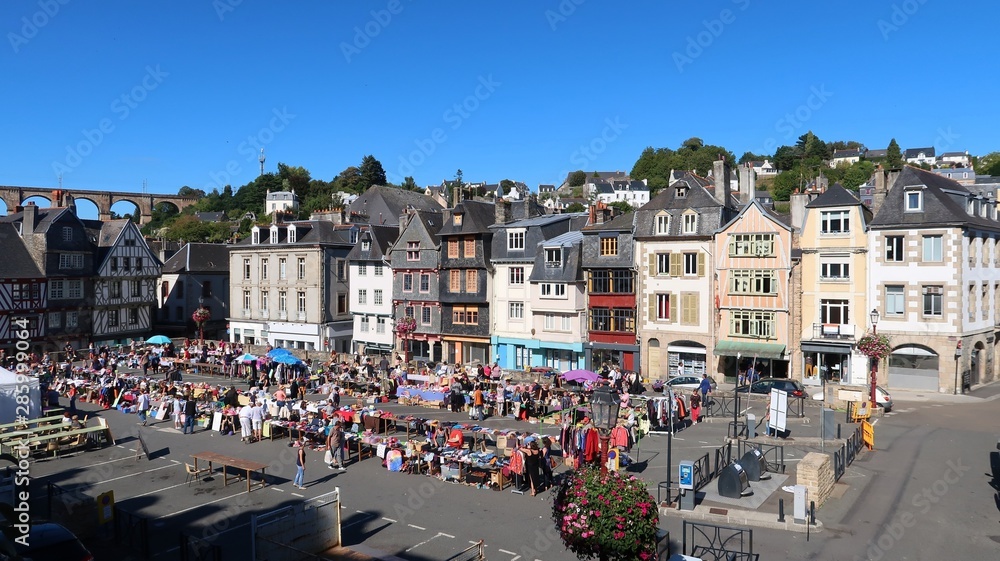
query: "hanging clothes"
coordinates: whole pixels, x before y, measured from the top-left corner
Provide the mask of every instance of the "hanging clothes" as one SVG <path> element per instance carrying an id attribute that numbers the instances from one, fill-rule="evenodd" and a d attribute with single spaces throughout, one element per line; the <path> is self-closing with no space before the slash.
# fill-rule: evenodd
<path id="1" fill-rule="evenodd" d="M 585 445 L 583 448 L 584 454 L 584 459 L 589 462 L 599 458 L 601 453 L 598 432 L 596 428 L 591 428 L 586 430 L 584 434 L 585 440 Z"/>

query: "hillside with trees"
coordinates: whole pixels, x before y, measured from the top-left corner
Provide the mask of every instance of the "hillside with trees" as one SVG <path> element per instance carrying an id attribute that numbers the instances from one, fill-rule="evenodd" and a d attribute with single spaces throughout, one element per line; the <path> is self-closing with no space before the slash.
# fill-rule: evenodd
<path id="1" fill-rule="evenodd" d="M 191 242 L 218 242 L 247 234 L 254 222 L 263 223 L 271 219 L 264 214 L 266 192 L 294 190 L 300 202 L 300 209 L 296 219 L 308 219 L 313 212 L 330 208 L 333 203 L 333 194 L 339 192 L 360 194 L 373 185 L 386 185 L 415 191 L 420 189 L 412 177 L 405 177 L 403 185 L 394 185 L 387 182 L 384 169 L 380 161 L 371 155 L 365 155 L 359 165 L 346 168 L 331 180 L 314 179 L 306 168 L 279 163 L 277 173 L 266 173 L 235 189 L 229 185 L 208 193 L 185 185 L 178 190 L 179 195 L 200 197 L 200 201 L 180 213 L 169 203 L 159 205 L 153 209 L 153 219 L 142 228 L 144 234 L 169 240 Z M 193 215 L 203 212 L 223 212 L 229 222 L 202 222 Z"/>

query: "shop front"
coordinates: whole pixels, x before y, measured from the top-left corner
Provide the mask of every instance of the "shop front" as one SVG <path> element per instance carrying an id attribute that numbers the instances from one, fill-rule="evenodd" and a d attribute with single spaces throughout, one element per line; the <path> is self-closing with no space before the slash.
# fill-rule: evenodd
<path id="1" fill-rule="evenodd" d="M 752 368 L 758 378 L 772 377 L 779 378 L 789 378 L 789 362 L 786 357 L 785 344 L 735 340 L 720 340 L 716 345 L 714 353 L 718 358 L 717 372 L 725 377 L 726 382 L 735 383 L 739 380 L 739 374 L 747 372 Z"/>
<path id="2" fill-rule="evenodd" d="M 477 361 L 483 364 L 490 364 L 490 340 L 481 338 L 445 336 L 443 342 L 448 362 L 463 364 L 472 363 Z"/>
<path id="3" fill-rule="evenodd" d="M 804 385 L 819 386 L 825 384 L 856 385 L 864 385 L 867 379 L 867 362 L 864 357 L 854 352 L 854 347 L 850 344 L 803 342 L 801 346 L 803 363 L 802 368 L 802 381 Z"/>
<path id="4" fill-rule="evenodd" d="M 639 359 L 639 346 L 609 343 L 590 342 L 585 348 L 586 365 L 589 370 L 600 371 L 605 364 L 611 367 L 617 366 L 624 371 L 638 371 Z"/>

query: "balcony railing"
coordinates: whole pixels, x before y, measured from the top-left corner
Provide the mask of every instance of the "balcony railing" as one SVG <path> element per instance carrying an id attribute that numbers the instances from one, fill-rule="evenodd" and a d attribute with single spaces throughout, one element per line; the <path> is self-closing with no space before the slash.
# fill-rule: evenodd
<path id="1" fill-rule="evenodd" d="M 813 339 L 827 339 L 850 340 L 855 339 L 856 333 L 856 326 L 852 324 L 833 324 L 813 323 Z"/>
<path id="2" fill-rule="evenodd" d="M 250 318 L 251 316 L 251 310 L 249 309 L 243 309 L 242 312 L 242 317 L 245 318 Z"/>

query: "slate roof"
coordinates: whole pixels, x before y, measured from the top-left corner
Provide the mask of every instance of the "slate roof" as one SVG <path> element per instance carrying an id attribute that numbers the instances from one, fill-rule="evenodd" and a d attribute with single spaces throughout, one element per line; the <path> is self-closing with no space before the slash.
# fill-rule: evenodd
<path id="1" fill-rule="evenodd" d="M 859 157 L 862 153 L 861 149 L 857 148 L 852 148 L 850 149 L 835 150 L 833 153 L 833 159 L 841 158 Z"/>
<path id="2" fill-rule="evenodd" d="M 551 184 L 539 184 L 538 188 L 538 192 L 540 193 L 553 192 L 555 191 L 555 186 Z"/>
<path id="3" fill-rule="evenodd" d="M 835 183 L 823 193 L 818 196 L 807 204 L 806 208 L 838 207 L 859 205 L 860 201 L 854 194 L 846 189 L 839 183 Z"/>
<path id="4" fill-rule="evenodd" d="M 165 262 L 162 268 L 162 273 L 229 273 L 229 245 L 210 243 L 187 243 L 169 259 Z"/>
<path id="5" fill-rule="evenodd" d="M 3 247 L 4 258 L 0 260 L 0 278 L 40 278 L 45 276 L 41 271 L 31 256 L 18 233 L 14 223 L 0 222 L 0 247 Z"/>
<path id="6" fill-rule="evenodd" d="M 868 159 L 883 158 L 887 157 L 887 149 L 871 149 L 866 152 L 866 156 Z"/>
<path id="7" fill-rule="evenodd" d="M 216 211 L 214 212 L 196 212 L 194 215 L 199 221 L 204 222 L 223 222 L 228 221 L 225 211 Z"/>
<path id="8" fill-rule="evenodd" d="M 582 249 L 583 233 L 579 231 L 571 231 L 537 244 L 539 248 L 562 247 L 563 265 L 558 267 L 547 266 L 545 262 L 545 251 L 536 251 L 534 265 L 529 279 L 529 283 L 546 282 L 563 282 L 568 283 L 579 282 L 583 280 L 582 256 Z"/>
<path id="9" fill-rule="evenodd" d="M 660 191 L 647 203 L 636 210 L 635 233 L 637 237 L 656 235 L 655 217 L 664 211 L 671 216 L 668 235 L 681 235 L 682 221 L 681 216 L 686 209 L 694 209 L 699 215 L 697 222 L 697 233 L 688 235 L 711 235 L 728 217 L 723 214 L 723 206 L 709 190 L 708 181 L 687 172 L 671 186 Z M 678 186 L 687 191 L 684 197 L 678 197 Z"/>
<path id="10" fill-rule="evenodd" d="M 970 215 L 966 210 L 967 199 L 972 194 L 978 195 L 978 190 L 972 190 L 953 180 L 932 172 L 911 166 L 905 166 L 900 173 L 871 224 L 873 229 L 951 226 L 973 226 L 995 230 L 1000 229 L 1000 222 L 982 217 Z M 923 212 L 905 212 L 905 188 L 923 185 Z"/>
<path id="11" fill-rule="evenodd" d="M 935 149 L 932 147 L 928 147 L 924 148 L 913 148 L 904 150 L 903 158 L 915 158 L 919 157 L 919 154 L 922 153 L 928 157 L 935 157 Z"/>
<path id="12" fill-rule="evenodd" d="M 242 249 L 247 247 L 268 246 L 275 247 L 279 246 L 332 245 L 350 245 L 350 231 L 358 226 L 346 225 L 337 225 L 329 221 L 321 220 L 312 220 L 308 221 L 298 221 L 278 224 L 278 244 L 270 244 L 270 227 L 260 227 L 260 244 L 252 244 L 252 235 L 248 236 L 234 245 L 238 246 Z M 296 224 L 296 242 L 292 244 L 287 243 L 287 229 L 290 224 Z"/>
<path id="13" fill-rule="evenodd" d="M 349 216 L 364 216 L 369 222 L 386 225 L 398 225 L 399 217 L 406 208 L 418 210 L 442 210 L 441 204 L 431 197 L 422 192 L 405 190 L 400 188 L 377 185 L 373 185 L 347 206 Z"/>
<path id="14" fill-rule="evenodd" d="M 790 215 L 784 214 L 780 214 L 768 208 L 761 203 L 759 199 L 754 198 L 740 209 L 738 213 L 731 217 L 729 221 L 722 225 L 715 233 L 717 234 L 722 232 L 749 210 L 752 206 L 756 206 L 762 214 L 781 225 L 788 230 L 792 230 Z"/>
<path id="15" fill-rule="evenodd" d="M 371 225 L 359 234 L 358 242 L 345 257 L 349 260 L 380 260 L 386 257 L 388 249 L 396 240 L 399 234 L 399 228 L 394 226 Z M 372 242 L 369 251 L 366 252 L 362 251 L 362 242 L 367 241 Z"/>
<path id="16" fill-rule="evenodd" d="M 623 231 L 632 232 L 636 213 L 633 211 L 618 216 L 602 224 L 593 224 L 585 227 L 580 230 L 586 232 L 607 231 Z"/>
<path id="17" fill-rule="evenodd" d="M 490 227 L 495 221 L 495 204 L 471 200 L 466 200 L 461 202 L 448 213 L 445 223 L 438 232 L 438 235 L 469 234 L 478 234 L 488 232 Z M 452 216 L 460 213 L 464 216 L 460 225 L 455 225 Z"/>
<path id="18" fill-rule="evenodd" d="M 294 201 L 299 200 L 297 196 L 294 192 L 284 191 L 279 191 L 275 192 L 270 192 L 266 194 L 266 201 Z"/>
<path id="19" fill-rule="evenodd" d="M 946 152 L 941 154 L 941 157 L 966 157 L 967 155 L 965 152 L 957 151 L 953 152 Z"/>

